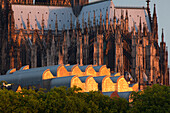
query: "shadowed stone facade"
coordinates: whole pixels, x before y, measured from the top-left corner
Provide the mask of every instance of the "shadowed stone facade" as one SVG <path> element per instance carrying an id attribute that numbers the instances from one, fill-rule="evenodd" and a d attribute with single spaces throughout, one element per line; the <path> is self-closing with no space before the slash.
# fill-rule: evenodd
<path id="1" fill-rule="evenodd" d="M 1 0 L 0 11 L 0 57 L 0 73 L 5 74 L 8 69 L 16 68 L 17 69 L 24 65 L 29 65 L 33 68 L 61 64 L 78 64 L 82 66 L 90 64 L 96 65 L 105 65 L 109 68 L 111 72 L 119 72 L 123 74 L 128 71 L 133 77 L 135 82 L 140 82 L 141 88 L 147 84 L 151 85 L 157 83 L 169 85 L 168 53 L 166 45 L 164 41 L 164 35 L 162 29 L 162 40 L 159 47 L 158 42 L 158 27 L 156 10 L 156 6 L 154 6 L 154 12 L 152 17 L 150 13 L 149 0 L 147 0 L 147 8 L 141 7 L 122 7 L 114 6 L 113 1 L 102 1 L 89 4 L 88 1 L 71 0 L 73 1 L 64 0 L 60 1 L 51 0 L 47 1 L 36 2 L 34 6 L 32 0 L 12 0 L 10 3 L 9 0 Z M 105 75 L 105 73 L 100 72 L 95 72 L 100 75 Z M 77 69 L 74 73 L 82 71 Z M 92 74 L 93 70 L 91 70 Z"/>

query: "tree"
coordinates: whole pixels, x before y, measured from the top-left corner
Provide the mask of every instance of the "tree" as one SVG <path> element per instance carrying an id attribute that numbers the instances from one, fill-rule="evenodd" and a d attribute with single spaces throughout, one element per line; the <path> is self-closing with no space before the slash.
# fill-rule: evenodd
<path id="1" fill-rule="evenodd" d="M 138 112 L 145 113 L 170 113 L 170 87 L 168 86 L 161 86 L 157 84 L 156 84 L 151 87 L 147 87 L 143 92 L 139 91 L 141 92 L 133 92 L 131 96 L 133 100 L 133 101 L 131 104 L 130 102 L 131 108 L 129 111 L 129 112 L 134 113 L 140 113 Z"/>

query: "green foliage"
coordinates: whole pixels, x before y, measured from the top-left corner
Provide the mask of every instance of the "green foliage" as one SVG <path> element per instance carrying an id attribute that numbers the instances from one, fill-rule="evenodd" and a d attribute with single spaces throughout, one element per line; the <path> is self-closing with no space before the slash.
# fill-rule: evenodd
<path id="1" fill-rule="evenodd" d="M 37 93 L 36 91 L 31 89 L 27 90 L 28 89 L 22 89 L 22 92 L 15 92 L 11 90 L 4 89 L 0 89 L 0 112 L 6 113 L 13 112 L 23 112 L 28 113 L 26 112 L 33 113 L 31 112 L 38 113 L 43 113 L 41 112 L 50 113 L 104 113 L 124 113 L 128 112 L 132 113 L 145 112 L 151 112 L 149 113 L 157 112 L 162 113 L 160 112 L 165 112 L 169 113 L 170 111 L 170 88 L 166 86 L 164 86 L 154 85 L 153 87 L 149 87 L 145 90 L 142 92 L 133 92 L 132 97 L 134 101 L 130 103 L 125 100 L 126 99 L 118 98 L 111 98 L 107 96 L 105 96 L 99 92 L 95 92 L 83 93 L 77 92 L 81 90 L 81 89 L 76 87 L 70 88 L 62 87 L 54 88 L 47 92 L 42 89 L 40 89 Z"/>
<path id="2" fill-rule="evenodd" d="M 143 92 L 133 92 L 132 95 L 133 102 L 131 104 L 131 108 L 129 112 L 132 113 L 140 113 L 138 112 L 143 113 L 170 113 L 170 87 L 168 86 L 161 86 L 157 84 L 156 84 L 151 87 L 147 87 Z"/>

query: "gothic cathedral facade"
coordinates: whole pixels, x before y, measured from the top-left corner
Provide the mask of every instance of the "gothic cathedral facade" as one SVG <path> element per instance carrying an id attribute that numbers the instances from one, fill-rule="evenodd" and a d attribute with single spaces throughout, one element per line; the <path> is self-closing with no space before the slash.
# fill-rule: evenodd
<path id="1" fill-rule="evenodd" d="M 105 65 L 110 69 L 112 73 L 119 72 L 122 74 L 129 72 L 135 81 L 140 83 L 140 85 L 144 85 L 148 84 L 150 85 L 158 83 L 160 84 L 169 85 L 168 53 L 166 44 L 164 41 L 164 34 L 162 29 L 162 41 L 158 45 L 158 28 L 156 6 L 154 8 L 153 16 L 151 16 L 149 4 L 150 0 L 147 0 L 147 7 L 123 7 L 115 6 L 111 0 L 90 3 L 86 0 L 35 0 L 35 4 L 32 0 L 0 0 L 0 73 L 5 74 L 8 69 L 16 68 L 17 69 L 24 65 L 30 65 L 31 68 L 46 66 L 61 64 L 70 64 L 87 65 L 91 64 L 96 65 Z M 138 14 L 135 12 L 141 12 Z"/>

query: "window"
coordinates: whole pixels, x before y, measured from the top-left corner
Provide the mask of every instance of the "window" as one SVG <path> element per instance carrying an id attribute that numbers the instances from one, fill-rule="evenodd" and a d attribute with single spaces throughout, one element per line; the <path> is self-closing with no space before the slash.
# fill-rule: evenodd
<path id="1" fill-rule="evenodd" d="M 23 13 L 23 11 L 20 12 Z"/>
<path id="2" fill-rule="evenodd" d="M 20 20 L 19 17 L 18 20 Z"/>
<path id="3" fill-rule="evenodd" d="M 61 20 L 58 21 L 61 22 Z"/>
<path id="4" fill-rule="evenodd" d="M 54 15 L 56 14 L 55 12 Z"/>
<path id="5" fill-rule="evenodd" d="M 38 13 L 39 15 L 39 12 Z"/>
<path id="6" fill-rule="evenodd" d="M 53 21 L 52 19 L 51 21 Z"/>
<path id="7" fill-rule="evenodd" d="M 47 11 L 46 14 L 48 14 Z"/>
<path id="8" fill-rule="evenodd" d="M 64 13 L 61 14 L 64 15 Z"/>
<path id="9" fill-rule="evenodd" d="M 30 14 L 32 13 L 30 12 L 29 12 Z"/>

